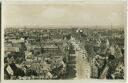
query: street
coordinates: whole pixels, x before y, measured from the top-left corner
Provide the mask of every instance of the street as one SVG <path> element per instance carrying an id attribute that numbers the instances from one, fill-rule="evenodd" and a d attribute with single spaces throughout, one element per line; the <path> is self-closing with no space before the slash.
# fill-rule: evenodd
<path id="1" fill-rule="evenodd" d="M 77 73 L 76 71 L 76 77 L 74 79 L 80 80 L 89 79 L 90 77 L 91 71 L 90 66 L 87 60 L 87 58 L 85 54 L 87 54 L 84 52 L 86 52 L 82 47 L 81 48 L 79 44 L 73 37 L 73 39 L 72 43 L 75 48 L 75 54 L 74 54 L 76 57 L 75 62 L 76 60 L 76 69 Z"/>

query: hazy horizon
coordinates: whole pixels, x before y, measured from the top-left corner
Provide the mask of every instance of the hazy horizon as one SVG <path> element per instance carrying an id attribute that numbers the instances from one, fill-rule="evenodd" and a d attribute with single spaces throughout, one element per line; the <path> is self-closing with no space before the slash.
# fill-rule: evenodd
<path id="1" fill-rule="evenodd" d="M 79 26 L 116 26 L 124 26 L 125 22 L 125 13 L 124 9 L 125 7 L 124 3 L 118 3 L 110 4 L 112 3 L 106 4 L 105 3 L 99 4 L 94 4 L 89 3 L 91 4 L 70 4 L 5 4 L 5 6 L 3 8 L 4 14 L 3 19 L 5 26 L 26 26 L 56 26 L 60 25 L 65 26 L 70 26 L 74 25 Z"/>
<path id="2" fill-rule="evenodd" d="M 124 29 L 124 26 L 14 26 L 16 27 L 12 26 L 8 26 L 4 28 L 6 29 L 10 28 L 17 29 L 24 29 L 22 28 L 31 29 L 42 29 L 40 28 L 45 29 L 70 29 L 75 28 L 88 29 L 86 28 L 90 29 L 88 28 L 95 29 Z"/>

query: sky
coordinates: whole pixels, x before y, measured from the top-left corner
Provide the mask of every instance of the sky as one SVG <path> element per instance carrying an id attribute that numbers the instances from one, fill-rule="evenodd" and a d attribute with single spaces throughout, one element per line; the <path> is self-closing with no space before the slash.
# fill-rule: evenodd
<path id="1" fill-rule="evenodd" d="M 3 21 L 5 25 L 10 26 L 24 26 L 31 25 L 31 26 L 35 25 L 39 26 L 48 25 L 93 25 L 91 26 L 98 25 L 96 26 L 101 25 L 124 25 L 125 21 L 125 16 L 124 7 L 125 7 L 123 3 L 102 3 L 98 4 L 92 3 L 89 3 L 85 4 L 5 4 L 3 7 Z"/>

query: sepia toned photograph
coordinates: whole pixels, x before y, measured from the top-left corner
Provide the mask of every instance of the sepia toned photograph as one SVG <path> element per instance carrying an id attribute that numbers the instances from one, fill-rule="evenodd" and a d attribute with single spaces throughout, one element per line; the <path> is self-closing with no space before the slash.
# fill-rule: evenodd
<path id="1" fill-rule="evenodd" d="M 50 4 L 34 3 L 29 4 L 27 3 L 14 3 L 16 4 L 5 3 L 3 8 L 4 14 L 3 18 L 4 26 L 4 80 L 76 80 L 97 79 L 104 80 L 102 79 L 111 80 L 124 80 L 125 78 L 125 42 L 124 44 L 125 38 L 125 2 L 107 2 L 109 3 L 101 2 L 94 3 L 90 2 L 88 3 L 54 3 Z"/>

